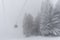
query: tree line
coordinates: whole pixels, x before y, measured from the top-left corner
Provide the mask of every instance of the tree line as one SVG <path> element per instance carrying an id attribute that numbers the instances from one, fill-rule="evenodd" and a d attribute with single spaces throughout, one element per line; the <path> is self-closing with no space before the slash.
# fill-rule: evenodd
<path id="1" fill-rule="evenodd" d="M 23 21 L 23 32 L 25 36 L 60 36 L 60 10 L 59 12 L 58 7 L 59 5 L 55 7 L 57 8 L 53 8 L 53 6 L 50 1 L 51 0 L 45 0 L 47 1 L 42 1 L 41 8 L 41 12 L 36 14 L 38 15 L 35 17 L 35 20 L 31 14 L 25 14 Z"/>

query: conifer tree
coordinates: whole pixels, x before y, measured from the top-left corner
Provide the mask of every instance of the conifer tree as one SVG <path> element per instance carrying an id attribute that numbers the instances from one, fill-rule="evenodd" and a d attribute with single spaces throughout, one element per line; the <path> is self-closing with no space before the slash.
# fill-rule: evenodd
<path id="1" fill-rule="evenodd" d="M 58 1 L 55 8 L 54 9 L 52 16 L 52 20 L 51 18 L 53 29 L 53 34 L 56 36 L 60 36 L 60 0 L 58 0 Z"/>
<path id="2" fill-rule="evenodd" d="M 40 13 L 38 13 L 34 21 L 34 34 L 36 35 L 40 35 Z"/>
<path id="3" fill-rule="evenodd" d="M 41 35 L 46 35 L 47 37 L 50 33 L 51 29 L 52 26 L 51 25 L 51 17 L 53 9 L 53 7 L 51 3 L 50 4 L 50 0 L 44 0 L 46 1 L 42 2 L 41 9 L 41 18 L 40 31 Z"/>
<path id="4" fill-rule="evenodd" d="M 31 14 L 27 14 L 24 16 L 23 25 L 23 29 L 24 33 L 26 36 L 30 36 L 32 34 L 32 30 L 33 22 L 33 18 Z"/>

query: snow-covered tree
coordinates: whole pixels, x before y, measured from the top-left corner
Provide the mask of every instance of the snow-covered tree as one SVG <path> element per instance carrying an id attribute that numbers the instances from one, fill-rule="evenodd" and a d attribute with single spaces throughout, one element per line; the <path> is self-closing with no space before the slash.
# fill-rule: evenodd
<path id="1" fill-rule="evenodd" d="M 24 16 L 23 25 L 23 29 L 24 33 L 26 36 L 30 36 L 32 33 L 33 21 L 33 16 L 31 14 L 27 14 Z"/>
<path id="2" fill-rule="evenodd" d="M 51 26 L 52 28 L 51 23 L 51 17 L 53 9 L 53 7 L 50 1 L 51 0 L 46 0 L 42 2 L 41 7 L 41 17 L 40 24 L 41 22 L 40 27 L 40 31 L 41 35 L 49 35 L 50 34 Z"/>
<path id="3" fill-rule="evenodd" d="M 51 21 L 52 21 L 53 30 L 53 34 L 56 36 L 60 36 L 60 0 L 58 0 L 58 1 L 55 8 L 53 12 Z"/>
<path id="4" fill-rule="evenodd" d="M 35 30 L 33 31 L 35 35 L 39 35 L 40 33 L 40 13 L 38 13 L 37 16 L 36 15 L 33 25 L 34 23 L 34 28 L 33 29 Z"/>

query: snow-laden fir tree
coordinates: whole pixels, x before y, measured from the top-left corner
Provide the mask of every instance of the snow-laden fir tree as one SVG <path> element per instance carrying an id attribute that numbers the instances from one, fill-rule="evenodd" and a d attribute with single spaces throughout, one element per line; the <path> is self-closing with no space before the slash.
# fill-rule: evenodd
<path id="1" fill-rule="evenodd" d="M 52 16 L 52 20 L 53 32 L 55 36 L 60 36 L 60 0 L 58 0 L 58 1 L 54 10 Z"/>
<path id="2" fill-rule="evenodd" d="M 50 35 L 51 27 L 52 29 L 51 21 L 51 17 L 53 9 L 53 7 L 50 1 L 51 0 L 44 0 L 46 1 L 42 1 L 41 8 L 41 14 L 40 19 L 41 17 L 40 24 L 40 31 L 41 35 L 46 35 L 46 36 Z"/>
<path id="3" fill-rule="evenodd" d="M 33 23 L 33 16 L 30 14 L 25 14 L 23 21 L 23 31 L 25 35 L 25 36 L 29 36 L 32 35 L 32 31 Z"/>
<path id="4" fill-rule="evenodd" d="M 35 18 L 34 23 L 34 34 L 36 35 L 40 35 L 40 14 L 39 12 Z"/>

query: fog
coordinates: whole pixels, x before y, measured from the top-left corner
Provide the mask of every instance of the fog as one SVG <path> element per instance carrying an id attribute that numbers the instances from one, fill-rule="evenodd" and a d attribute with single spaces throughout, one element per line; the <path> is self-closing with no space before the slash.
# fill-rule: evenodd
<path id="1" fill-rule="evenodd" d="M 24 5 L 24 4 L 26 0 L 0 0 L 0 37 L 13 38 L 19 38 L 23 37 L 23 32 L 22 25 L 23 17 L 25 13 L 30 13 L 35 17 L 36 16 L 39 11 L 40 13 L 40 9 L 42 0 L 27 0 L 27 2 L 25 6 Z M 52 4 L 55 5 L 57 1 L 58 0 L 51 0 Z M 18 23 L 18 27 L 16 28 L 14 28 L 15 23 L 16 25 L 16 19 Z M 22 9 L 22 7 L 23 7 L 23 8 Z"/>

